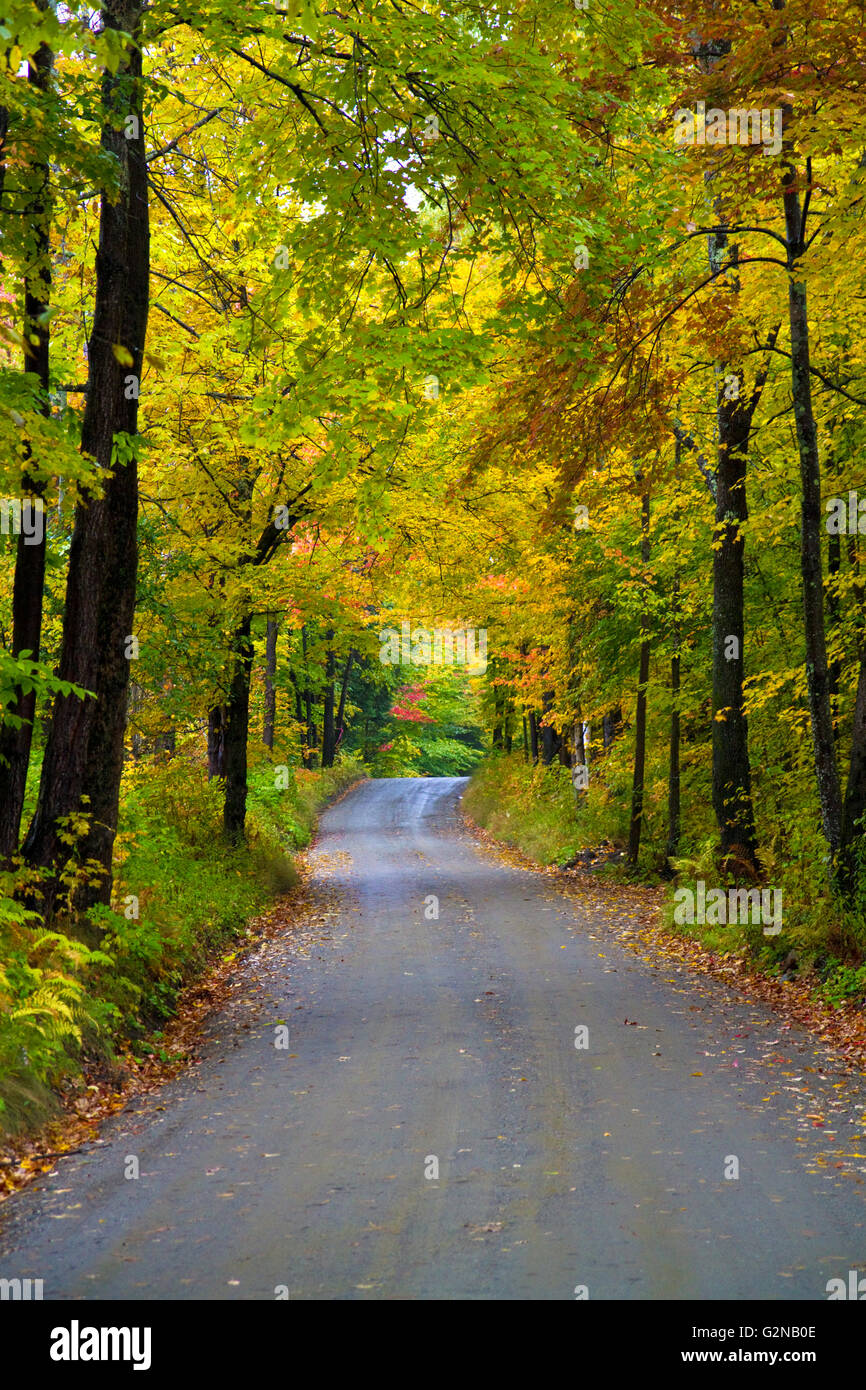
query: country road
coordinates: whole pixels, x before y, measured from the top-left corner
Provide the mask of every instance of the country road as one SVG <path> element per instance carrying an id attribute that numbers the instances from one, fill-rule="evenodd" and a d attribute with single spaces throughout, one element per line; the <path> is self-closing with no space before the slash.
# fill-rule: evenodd
<path id="1" fill-rule="evenodd" d="M 844 1073 L 829 1051 L 717 981 L 653 968 L 558 892 L 554 878 L 508 865 L 474 842 L 457 815 L 464 779 L 393 779 L 363 783 L 323 816 L 312 858 L 321 868 L 322 918 L 313 950 L 302 956 L 291 933 L 272 940 L 243 961 L 231 1003 L 209 1019 L 196 1066 L 105 1124 L 102 1143 L 58 1162 L 56 1170 L 0 1208 L 0 1276 L 43 1278 L 46 1299 L 274 1299 L 277 1290 L 294 1299 L 573 1299 L 584 1288 L 590 1299 L 826 1299 L 826 1281 L 866 1264 L 866 1159 L 826 1160 L 828 1149 L 864 1154 L 866 1081 Z M 138 1159 L 139 1178 L 124 1178 L 129 1155 Z M 575 1047 L 576 1028 L 588 1028 L 587 1047 Z M 276 1047 L 282 1022 L 288 1025 L 288 1047 Z"/>

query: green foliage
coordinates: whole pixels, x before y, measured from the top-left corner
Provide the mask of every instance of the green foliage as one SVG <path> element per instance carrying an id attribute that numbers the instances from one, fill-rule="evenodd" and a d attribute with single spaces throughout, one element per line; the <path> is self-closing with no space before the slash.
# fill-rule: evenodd
<path id="1" fill-rule="evenodd" d="M 0 1132 L 15 1133 L 32 1126 L 50 1114 L 56 1103 L 52 1091 L 64 1079 L 78 1076 L 85 1054 L 111 1057 L 119 1046 L 141 1044 L 147 1032 L 172 1016 L 180 989 L 200 973 L 214 954 L 245 935 L 249 918 L 263 909 L 275 894 L 289 892 L 298 880 L 290 852 L 309 842 L 319 807 L 364 773 L 358 764 L 350 759 L 323 773 L 298 772 L 285 790 L 274 791 L 273 767 L 262 763 L 251 777 L 249 845 L 229 853 L 221 840 L 221 787 L 208 779 L 199 759 L 190 750 L 166 761 L 131 766 L 124 783 L 120 834 L 116 843 L 113 905 L 90 908 L 85 921 L 62 917 L 53 931 L 43 931 L 38 916 L 13 896 L 33 880 L 33 873 L 0 874 Z"/>
<path id="2" fill-rule="evenodd" d="M 51 1088 L 73 1072 L 82 1047 L 102 1035 L 115 1014 L 109 1001 L 94 996 L 91 991 L 99 972 L 113 964 L 110 955 L 60 931 L 43 931 L 38 915 L 12 896 L 33 883 L 33 874 L 19 871 L 0 874 L 0 1122 L 0 1131 L 14 1132 L 51 1107 Z"/>
<path id="3" fill-rule="evenodd" d="M 464 795 L 464 807 L 473 819 L 496 838 L 518 849 L 537 862 L 547 865 L 566 863 L 581 848 L 588 844 L 599 845 L 607 839 L 601 828 L 604 793 L 600 790 L 584 798 L 579 810 L 576 806 L 570 770 L 555 763 L 548 767 L 542 765 L 530 766 L 519 754 L 491 756 L 478 770 Z"/>
<path id="4" fill-rule="evenodd" d="M 854 966 L 848 964 L 836 963 L 830 970 L 821 987 L 821 991 L 828 1001 L 836 1005 L 852 1002 L 863 1003 L 866 998 L 866 965 Z"/>

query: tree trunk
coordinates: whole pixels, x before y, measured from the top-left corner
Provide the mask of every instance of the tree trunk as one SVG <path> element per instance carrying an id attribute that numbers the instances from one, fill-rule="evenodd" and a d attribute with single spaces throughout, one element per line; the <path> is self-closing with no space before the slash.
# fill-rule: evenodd
<path id="1" fill-rule="evenodd" d="M 573 728 L 574 752 L 577 766 L 588 767 L 588 762 L 586 748 L 583 722 L 580 707 L 578 707 Z"/>
<path id="2" fill-rule="evenodd" d="M 558 741 L 556 731 L 549 725 L 543 724 L 541 730 L 542 763 L 546 766 L 551 766 L 557 753 L 557 745 Z"/>
<path id="3" fill-rule="evenodd" d="M 110 901 L 112 848 L 116 833 L 130 660 L 127 638 L 131 635 L 136 596 L 138 483 L 135 444 L 141 375 L 148 314 L 149 246 L 148 194 L 142 114 L 142 51 L 136 44 L 124 52 L 115 72 L 104 72 L 101 97 L 106 118 L 102 133 L 102 149 L 120 171 L 119 192 L 102 193 L 93 329 L 88 347 L 89 387 L 82 430 L 82 451 L 94 457 L 106 476 L 103 497 L 84 497 L 76 512 L 67 583 L 60 676 L 93 692 L 95 698 L 60 697 L 56 700 L 44 759 L 37 809 L 23 848 L 31 864 L 57 869 L 70 855 L 59 835 L 58 820 L 85 805 L 91 814 L 89 833 L 79 849 L 81 859 L 96 859 L 103 869 L 99 880 L 79 892 L 77 906 Z M 104 27 L 138 36 L 142 7 L 141 0 L 104 0 Z M 44 908 L 50 913 L 56 892 L 56 883 L 46 885 Z M 128 353 L 126 366 L 115 355 L 116 347 Z"/>
<path id="4" fill-rule="evenodd" d="M 276 705 L 276 691 L 274 683 L 276 669 L 277 643 L 279 624 L 275 621 L 268 619 L 266 631 L 266 653 L 263 740 L 264 745 L 272 751 L 274 744 Z"/>
<path id="5" fill-rule="evenodd" d="M 852 749 L 843 815 L 842 840 L 844 850 L 847 856 L 856 839 L 863 837 L 864 829 L 857 824 L 866 813 L 866 649 L 861 654 L 861 658 L 852 732 Z M 851 878 L 850 871 L 846 870 L 848 882 Z"/>
<path id="6" fill-rule="evenodd" d="M 307 728 L 304 713 L 301 689 L 296 673 L 292 669 L 290 676 L 294 689 L 295 701 L 295 717 L 298 728 L 298 732 L 301 760 L 302 766 L 306 767 L 308 763 Z"/>
<path id="7" fill-rule="evenodd" d="M 648 615 L 645 610 L 641 619 L 642 638 L 640 650 L 638 686 L 635 725 L 635 745 L 631 813 L 627 858 L 630 866 L 637 866 L 642 830 L 646 747 L 647 686 L 649 678 L 650 648 Z M 644 491 L 642 498 L 641 521 L 641 559 L 645 568 L 648 564 L 650 555 L 650 504 L 649 491 Z"/>
<path id="8" fill-rule="evenodd" d="M 578 706 L 572 729 L 572 740 L 573 748 L 572 769 L 580 769 L 579 777 L 576 781 L 573 772 L 572 779 L 573 794 L 576 808 L 580 807 L 582 798 L 588 789 L 588 770 L 587 755 L 584 734 L 584 727 L 580 707 Z"/>
<path id="9" fill-rule="evenodd" d="M 244 841 L 247 792 L 247 748 L 249 728 L 249 708 L 250 686 L 253 661 L 253 645 L 251 637 L 252 618 L 248 615 L 241 622 L 235 634 L 233 649 L 235 656 L 234 670 L 228 698 L 225 707 L 224 728 L 225 794 L 223 823 L 225 839 L 232 845 L 238 845 Z"/>
<path id="10" fill-rule="evenodd" d="M 501 720 L 501 711 L 497 700 L 495 704 L 494 723 L 492 729 L 492 745 L 493 751 L 503 749 L 503 728 Z"/>
<path id="11" fill-rule="evenodd" d="M 316 764 L 317 731 L 313 718 L 313 706 L 312 691 L 310 687 L 307 636 L 306 626 L 302 626 L 301 631 L 305 673 L 305 680 L 304 701 L 307 731 L 306 736 L 307 766 L 312 769 Z"/>
<path id="12" fill-rule="evenodd" d="M 842 551 L 841 536 L 837 531 L 827 535 L 827 572 L 828 576 L 827 595 L 828 623 L 831 639 L 835 638 L 838 646 L 841 619 L 841 610 L 839 586 L 842 564 Z M 828 664 L 828 687 L 833 721 L 834 739 L 838 742 L 840 733 L 839 704 L 841 673 L 841 661 L 838 655 Z M 834 449 L 831 442 L 827 470 L 831 476 L 833 488 L 841 484 Z M 828 428 L 832 442 L 840 422 L 835 416 L 830 422 Z"/>
<path id="13" fill-rule="evenodd" d="M 331 645 L 334 635 L 333 629 L 328 629 L 326 636 L 328 644 L 326 655 L 325 688 L 323 703 L 322 756 L 322 768 L 333 766 L 335 750 L 334 697 L 335 657 Z"/>
<path id="14" fill-rule="evenodd" d="M 354 658 L 356 654 L 353 649 L 350 649 L 342 678 L 340 696 L 336 720 L 336 748 L 338 749 L 342 741 L 344 733 L 344 718 L 349 678 Z"/>
<path id="15" fill-rule="evenodd" d="M 559 744 L 559 737 L 554 727 L 543 721 L 541 730 L 542 763 L 546 766 L 550 766 L 558 752 Z M 554 691 L 548 691 L 543 694 L 542 701 L 542 720 L 553 706 Z"/>
<path id="16" fill-rule="evenodd" d="M 744 710 L 743 676 L 744 654 L 744 537 L 740 527 L 748 518 L 746 480 L 750 431 L 757 397 L 746 398 L 743 372 L 718 368 L 717 407 L 718 444 L 715 483 L 715 547 L 713 553 L 713 787 L 713 804 L 720 835 L 720 848 L 723 859 L 731 855 L 757 869 L 757 863 L 747 719 Z M 727 235 L 722 231 L 710 238 L 710 266 L 718 271 L 728 244 Z M 737 247 L 730 249 L 731 260 L 736 264 Z M 732 289 L 736 295 L 738 284 L 735 278 Z"/>
<path id="17" fill-rule="evenodd" d="M 828 534 L 828 616 L 831 633 L 837 633 L 841 621 L 838 584 L 841 567 L 841 538 L 838 533 Z M 841 662 L 837 656 L 828 666 L 828 690 L 833 720 L 834 739 L 839 740 L 838 697 L 840 692 Z"/>
<path id="18" fill-rule="evenodd" d="M 668 836 L 666 854 L 668 859 L 676 855 L 678 851 L 681 832 L 680 724 L 680 644 L 681 640 L 680 623 L 679 580 L 675 577 L 673 589 L 673 652 L 671 658 L 670 686 L 672 703 L 671 708 L 668 803 Z"/>
<path id="19" fill-rule="evenodd" d="M 225 777 L 225 704 L 211 706 L 208 712 L 208 736 L 207 745 L 208 767 L 208 780 Z"/>
<path id="20" fill-rule="evenodd" d="M 720 835 L 720 847 L 723 859 L 733 854 L 754 873 L 758 872 L 747 724 L 743 706 L 743 601 L 744 539 L 739 527 L 747 517 L 747 454 L 752 421 L 767 376 L 760 372 L 749 399 L 744 395 L 744 374 L 738 363 L 717 364 L 717 463 L 715 480 L 716 530 L 713 558 L 713 804 Z M 738 247 L 730 244 L 727 232 L 723 228 L 708 237 L 709 263 L 731 318 L 735 315 L 739 296 Z M 732 49 L 730 38 L 695 36 L 693 51 L 702 71 L 710 76 L 707 105 L 714 104 L 711 74 Z M 720 224 L 724 218 L 724 207 L 718 198 L 713 206 Z M 778 328 L 770 333 L 770 345 L 774 344 Z M 731 638 L 736 639 L 737 653 L 733 656 Z M 722 272 L 726 252 L 730 265 Z M 708 185 L 714 174 L 706 174 Z"/>
<path id="21" fill-rule="evenodd" d="M 40 413 L 47 418 L 50 414 L 49 384 L 50 330 L 47 324 L 38 322 L 50 305 L 51 281 L 50 244 L 51 211 L 50 172 L 48 161 L 35 161 L 18 175 L 31 186 L 29 203 L 24 212 L 24 223 L 32 228 L 32 243 L 28 248 L 28 268 L 25 276 L 24 371 L 37 376 L 41 392 Z M 20 728 L 5 722 L 0 729 L 0 863 L 14 855 L 17 849 L 29 763 L 36 706 L 36 691 L 24 692 L 19 686 L 4 712 L 21 721 Z M 41 536 L 35 544 L 29 543 L 22 527 L 18 538 L 12 602 L 12 655 L 17 658 L 26 651 L 35 662 L 40 654 L 46 548 L 45 518 L 43 511 Z M 28 68 L 28 83 L 40 94 L 49 89 L 53 64 L 53 52 L 43 43 Z M 33 505 L 41 507 L 44 487 L 25 472 L 21 474 L 21 492 Z M 47 9 L 47 0 L 37 0 L 38 9 Z"/>
<path id="22" fill-rule="evenodd" d="M 791 351 L 792 391 L 800 465 L 801 489 L 801 567 L 807 679 L 815 769 L 823 831 L 833 856 L 838 853 L 842 840 L 842 802 L 840 777 L 836 762 L 823 611 L 823 579 L 821 545 L 822 525 L 820 463 L 811 394 L 809 330 L 805 282 L 796 279 L 796 263 L 804 252 L 804 230 L 796 171 L 789 166 L 782 181 L 788 256 L 788 293 Z"/>
<path id="23" fill-rule="evenodd" d="M 603 716 L 602 725 L 603 747 L 605 751 L 611 746 L 622 728 L 622 711 L 620 706 L 617 706 Z"/>
<path id="24" fill-rule="evenodd" d="M 533 765 L 538 764 L 539 756 L 538 721 L 534 711 L 529 711 L 529 727 L 530 737 L 531 759 Z"/>

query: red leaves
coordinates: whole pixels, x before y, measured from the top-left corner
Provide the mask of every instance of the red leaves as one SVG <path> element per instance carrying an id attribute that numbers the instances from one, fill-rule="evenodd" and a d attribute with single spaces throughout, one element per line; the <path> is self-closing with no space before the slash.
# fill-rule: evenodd
<path id="1" fill-rule="evenodd" d="M 426 693 L 426 686 L 422 683 L 400 687 L 397 693 L 397 698 L 389 713 L 391 717 L 405 722 L 426 723 L 432 723 L 436 721 L 419 707 Z"/>

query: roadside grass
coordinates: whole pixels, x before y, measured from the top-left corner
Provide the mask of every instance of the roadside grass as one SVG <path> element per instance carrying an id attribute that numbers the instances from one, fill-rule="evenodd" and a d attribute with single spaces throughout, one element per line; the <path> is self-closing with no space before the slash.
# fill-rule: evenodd
<path id="1" fill-rule="evenodd" d="M 548 767 L 526 764 L 520 755 L 492 755 L 477 770 L 464 794 L 463 803 L 468 815 L 498 840 L 519 850 L 538 863 L 546 865 L 563 865 L 584 847 L 623 842 L 628 827 L 617 813 L 617 802 L 609 787 L 598 781 L 583 795 L 579 813 L 576 804 L 570 769 L 555 763 Z"/>
<path id="2" fill-rule="evenodd" d="M 778 824 L 778 807 L 772 808 L 775 830 L 759 825 L 767 840 L 758 848 L 766 883 L 781 892 L 782 930 L 778 935 L 766 936 L 761 923 L 676 922 L 676 890 L 703 881 L 707 889 L 733 887 L 734 878 L 721 876 L 716 859 L 716 835 L 704 769 L 685 767 L 683 798 L 690 811 L 691 835 L 683 838 L 671 880 L 660 845 L 665 845 L 666 783 L 664 761 L 648 761 L 645 786 L 645 826 L 637 872 L 623 862 L 599 865 L 592 873 L 614 881 L 666 882 L 660 925 L 670 933 L 692 939 L 720 954 L 734 953 L 770 976 L 804 977 L 821 999 L 835 1006 L 866 1004 L 866 859 L 861 868 L 858 891 L 842 903 L 831 892 L 817 829 L 810 837 L 795 822 Z M 569 768 L 527 764 L 520 753 L 490 755 L 473 776 L 462 801 L 469 816 L 495 839 L 517 849 L 541 866 L 565 866 L 583 849 L 622 848 L 627 844 L 631 789 L 626 740 L 606 753 L 577 805 Z"/>
<path id="3" fill-rule="evenodd" d="M 201 974 L 211 959 L 245 933 L 248 920 L 298 881 L 291 855 L 311 842 L 318 810 L 366 772 L 358 761 L 348 759 L 325 771 L 289 770 L 287 787 L 275 786 L 274 764 L 254 751 L 249 782 L 247 845 L 230 850 L 221 838 L 221 784 L 208 781 L 201 749 L 193 744 L 167 759 L 164 755 L 131 764 L 124 778 L 112 905 L 92 909 L 85 920 L 60 917 L 49 932 L 13 896 L 22 879 L 21 871 L 0 876 L 0 1134 L 14 1136 L 35 1129 L 57 1110 L 59 1089 L 76 1085 L 86 1059 L 112 1067 L 119 1047 L 129 1047 L 139 1056 L 158 1050 L 159 1027 L 173 1014 L 180 991 Z"/>

